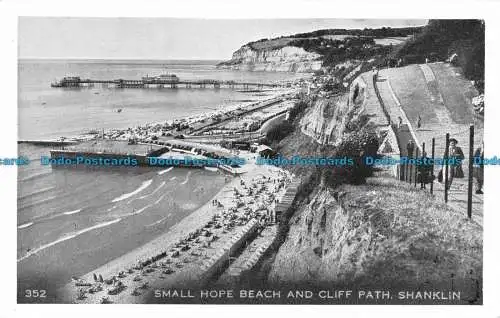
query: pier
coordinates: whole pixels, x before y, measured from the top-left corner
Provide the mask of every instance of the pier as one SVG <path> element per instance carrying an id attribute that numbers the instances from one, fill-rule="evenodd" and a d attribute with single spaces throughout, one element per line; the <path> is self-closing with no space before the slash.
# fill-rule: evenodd
<path id="1" fill-rule="evenodd" d="M 120 79 L 110 80 L 88 79 L 83 79 L 79 77 L 64 77 L 62 80 L 52 83 L 51 87 L 73 88 L 88 87 L 119 88 L 156 88 L 160 89 L 167 88 L 173 89 L 182 88 L 206 88 L 219 89 L 224 88 L 248 90 L 261 90 L 264 88 L 274 88 L 279 86 L 278 84 L 251 82 L 242 82 L 218 80 L 169 80 L 145 78 L 141 80 L 134 80 Z"/>

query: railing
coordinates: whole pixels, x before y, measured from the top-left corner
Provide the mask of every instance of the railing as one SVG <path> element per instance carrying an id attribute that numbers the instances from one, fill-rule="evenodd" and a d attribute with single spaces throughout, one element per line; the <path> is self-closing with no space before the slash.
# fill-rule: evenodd
<path id="1" fill-rule="evenodd" d="M 436 138 L 432 138 L 430 158 L 427 155 L 425 142 L 422 143 L 421 147 L 414 147 L 414 149 L 408 152 L 408 158 L 415 159 L 420 159 L 420 165 L 418 162 L 400 165 L 400 169 L 402 180 L 417 187 L 418 182 L 421 189 L 427 189 L 427 184 L 431 194 L 434 194 L 434 181 L 437 177 L 439 183 L 443 184 L 444 200 L 448 204 L 450 197 L 450 190 L 454 180 L 459 179 L 466 178 L 467 182 L 465 186 L 466 190 L 467 218 L 472 219 L 472 208 L 474 199 L 480 199 L 477 197 L 473 197 L 474 179 L 476 179 L 476 194 L 482 194 L 482 190 L 484 177 L 484 163 L 478 161 L 483 159 L 483 150 L 481 146 L 474 149 L 475 126 L 471 124 L 469 128 L 450 133 L 450 131 L 441 137 L 444 142 L 444 154 L 442 158 L 436 157 Z M 466 154 L 459 145 L 455 146 L 453 155 L 449 153 L 451 141 L 455 141 L 460 135 L 462 140 L 468 133 L 468 141 L 464 146 L 469 149 Z M 453 194 L 458 201 L 466 201 L 460 198 L 465 192 L 464 187 L 458 187 L 458 193 Z M 438 165 L 434 164 L 436 158 L 443 159 L 443 165 Z M 426 164 L 423 159 L 432 159 L 432 164 Z M 465 173 L 462 164 L 467 164 L 467 169 Z M 450 161 L 456 161 L 460 158 L 460 163 L 450 163 Z M 438 174 L 436 178 L 435 171 L 437 165 L 438 170 Z"/>

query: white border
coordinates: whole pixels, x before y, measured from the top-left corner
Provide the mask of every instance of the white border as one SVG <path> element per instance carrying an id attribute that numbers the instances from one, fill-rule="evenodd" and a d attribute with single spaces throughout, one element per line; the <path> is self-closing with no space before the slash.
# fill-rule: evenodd
<path id="1" fill-rule="evenodd" d="M 497 137 L 500 127 L 496 120 L 500 119 L 500 100 L 498 93 L 500 83 L 497 73 L 500 68 L 498 60 L 500 53 L 500 22 L 498 17 L 500 6 L 495 0 L 435 0 L 391 1 L 368 0 L 346 1 L 296 0 L 281 1 L 261 0 L 210 0 L 161 1 L 157 0 L 123 1 L 85 0 L 81 1 L 31 0 L 0 0 L 0 105 L 2 112 L 0 120 L 0 156 L 16 156 L 17 121 L 17 16 L 99 16 L 222 18 L 397 18 L 419 19 L 440 18 L 480 18 L 486 20 L 487 43 L 486 80 L 486 156 L 500 155 Z M 498 242 L 500 242 L 499 217 L 496 207 L 500 206 L 499 194 L 500 167 L 487 167 L 485 186 L 484 299 L 484 306 L 300 306 L 272 306 L 152 305 L 114 305 L 110 306 L 92 305 L 74 307 L 74 305 L 16 305 L 16 210 L 16 170 L 0 166 L 0 191 L 3 205 L 0 233 L 0 241 L 3 247 L 0 265 L 0 316 L 38 317 L 42 316 L 63 317 L 88 317 L 92 315 L 119 317 L 125 316 L 130 317 L 197 317 L 226 317 L 285 316 L 308 317 L 319 315 L 330 317 L 438 317 L 500 317 L 499 270 Z"/>

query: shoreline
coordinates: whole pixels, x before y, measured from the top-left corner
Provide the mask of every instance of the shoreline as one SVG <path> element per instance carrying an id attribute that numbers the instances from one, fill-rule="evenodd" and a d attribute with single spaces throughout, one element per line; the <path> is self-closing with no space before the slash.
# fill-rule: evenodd
<path id="1" fill-rule="evenodd" d="M 172 245 L 181 237 L 186 235 L 194 229 L 209 221 L 217 211 L 211 208 L 211 202 L 208 202 L 191 213 L 164 233 L 145 244 L 105 264 L 80 277 L 90 282 L 92 279 L 92 273 L 97 272 L 105 277 L 113 275 L 126 267 L 130 267 L 136 265 L 138 259 L 145 259 L 156 255 L 158 250 L 162 249 L 166 246 Z M 73 287 L 73 283 L 68 283 L 56 292 L 56 302 L 69 302 L 74 303 L 75 298 L 72 292 Z M 231 187 L 238 183 L 238 178 L 234 178 L 229 183 L 225 184 L 213 198 L 219 197 Z"/>
<path id="2" fill-rule="evenodd" d="M 127 273 L 123 281 L 130 280 L 125 285 L 126 289 L 117 295 L 111 296 L 114 303 L 144 303 L 145 297 L 149 296 L 148 292 L 141 296 L 131 295 L 131 277 L 139 273 L 129 275 L 126 270 L 138 266 L 138 260 L 145 260 L 154 258 L 163 252 L 178 245 L 179 239 L 186 237 L 213 220 L 215 216 L 221 214 L 220 207 L 214 206 L 213 201 L 221 202 L 224 207 L 229 206 L 238 197 L 233 192 L 243 191 L 242 184 L 250 184 L 255 183 L 266 184 L 267 181 L 254 181 L 258 179 L 270 177 L 274 179 L 283 178 L 287 180 L 292 177 L 289 173 L 275 167 L 253 165 L 245 174 L 234 178 L 220 189 L 211 201 L 194 211 L 164 233 L 147 243 L 83 275 L 79 279 L 86 282 L 94 282 L 93 274 L 102 275 L 105 280 L 114 277 L 121 272 Z M 218 248 L 227 245 L 238 231 L 245 227 L 237 226 L 230 230 L 211 245 L 205 254 L 199 257 L 187 256 L 195 259 L 191 263 L 183 264 L 187 266 L 181 269 L 175 268 L 177 272 L 171 275 L 166 280 L 153 277 L 149 274 L 144 274 L 144 270 L 140 275 L 142 282 L 148 284 L 149 288 L 161 288 L 167 285 L 183 285 L 196 282 L 203 273 L 203 262 L 214 255 Z M 98 303 L 102 297 L 109 297 L 107 293 L 99 292 L 87 295 L 86 299 L 78 299 L 78 288 L 73 280 L 57 290 L 55 299 L 56 303 Z M 272 192 L 279 197 L 284 194 L 286 186 Z M 165 257 L 153 264 L 162 263 L 161 260 L 171 258 Z M 252 200 L 254 196 L 246 196 Z M 176 258 L 169 261 L 180 260 Z M 155 269 L 158 265 L 153 265 Z"/>

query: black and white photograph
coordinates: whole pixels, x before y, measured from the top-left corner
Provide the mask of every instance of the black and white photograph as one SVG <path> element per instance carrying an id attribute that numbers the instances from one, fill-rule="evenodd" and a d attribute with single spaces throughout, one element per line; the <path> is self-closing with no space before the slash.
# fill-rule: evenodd
<path id="1" fill-rule="evenodd" d="M 216 20 L 151 18 L 74 18 L 20 17 L 19 22 L 19 157 L 29 161 L 18 170 L 18 302 L 95 303 L 366 304 L 482 304 L 482 245 L 483 201 L 483 156 L 484 80 L 484 20 L 351 20 L 331 19 Z"/>
<path id="2" fill-rule="evenodd" d="M 16 183 L 8 182 L 17 211 L 7 211 L 15 222 L 4 224 L 16 232 L 4 245 L 15 246 L 15 260 L 5 256 L 2 262 L 14 264 L 15 273 L 0 272 L 16 283 L 7 292 L 18 307 L 27 305 L 35 312 L 38 304 L 101 305 L 157 305 L 167 312 L 170 306 L 201 307 L 232 308 L 299 308 L 303 305 L 320 305 L 325 308 L 376 308 L 384 307 L 483 308 L 491 305 L 491 280 L 483 268 L 497 269 L 489 255 L 495 243 L 484 235 L 494 227 L 490 214 L 497 212 L 489 201 L 499 193 L 492 177 L 500 164 L 496 138 L 487 128 L 495 125 L 496 107 L 488 81 L 492 75 L 488 39 L 497 32 L 486 15 L 442 14 L 391 14 L 360 17 L 354 12 L 328 17 L 286 16 L 270 10 L 260 17 L 232 17 L 222 14 L 176 15 L 174 4 L 169 11 L 146 14 L 87 14 L 21 14 L 16 15 L 15 60 L 9 62 L 16 74 L 11 98 L 4 97 L 3 108 L 17 110 L 4 119 L 18 129 L 11 132 L 13 151 L 1 150 L 0 167 L 3 173 L 13 173 Z M 322 1 L 306 1 L 310 7 Z"/>

